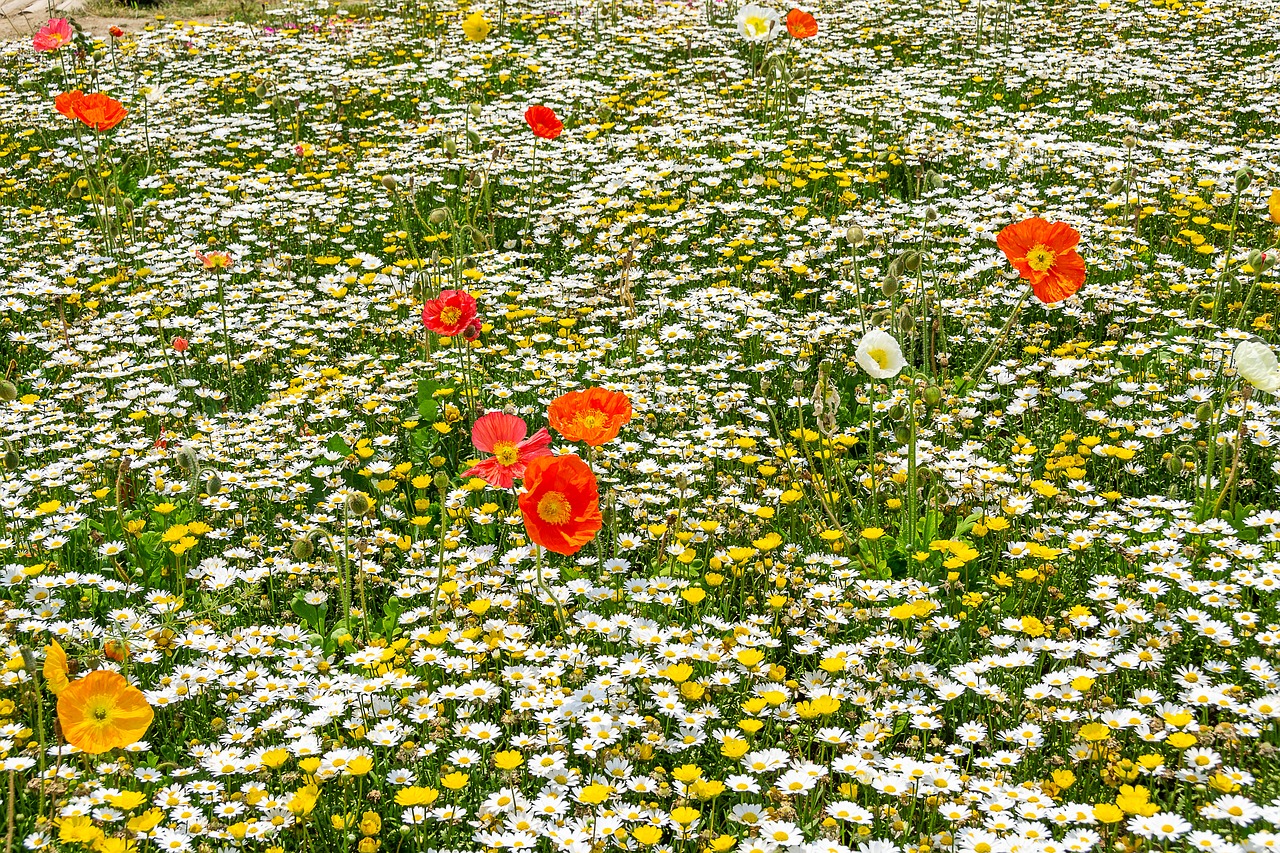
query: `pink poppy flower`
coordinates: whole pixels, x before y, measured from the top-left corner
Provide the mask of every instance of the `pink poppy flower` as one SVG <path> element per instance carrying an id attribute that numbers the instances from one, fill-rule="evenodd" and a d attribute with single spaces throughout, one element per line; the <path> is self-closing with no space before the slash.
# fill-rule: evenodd
<path id="1" fill-rule="evenodd" d="M 71 42 L 72 36 L 70 25 L 67 19 L 61 18 L 50 19 L 46 25 L 37 32 L 33 38 L 33 48 L 38 52 L 56 51 L 64 45 Z"/>
<path id="2" fill-rule="evenodd" d="M 532 436 L 527 438 L 527 424 L 522 418 L 501 412 L 491 412 L 476 420 L 472 428 L 472 442 L 479 451 L 494 454 L 463 473 L 463 477 L 480 477 L 492 486 L 499 488 L 511 488 L 516 480 L 524 477 L 528 463 L 533 459 L 552 455 L 549 445 L 553 440 L 546 428 L 541 428 Z"/>

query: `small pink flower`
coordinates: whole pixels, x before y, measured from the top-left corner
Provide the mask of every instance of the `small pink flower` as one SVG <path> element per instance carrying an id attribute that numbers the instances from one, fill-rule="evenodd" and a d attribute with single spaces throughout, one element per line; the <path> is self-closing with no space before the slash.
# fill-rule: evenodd
<path id="1" fill-rule="evenodd" d="M 71 27 L 68 20 L 63 18 L 50 19 L 44 27 L 39 30 L 33 38 L 33 47 L 38 52 L 44 52 L 55 51 L 72 41 Z"/>
<path id="2" fill-rule="evenodd" d="M 522 418 L 501 412 L 491 412 L 477 419 L 472 428 L 472 442 L 478 450 L 494 455 L 463 473 L 463 477 L 480 477 L 492 486 L 505 489 L 512 487 L 516 479 L 522 479 L 529 462 L 536 458 L 552 455 L 549 445 L 552 439 L 546 428 L 539 429 L 533 436 L 527 438 L 527 424 Z"/>

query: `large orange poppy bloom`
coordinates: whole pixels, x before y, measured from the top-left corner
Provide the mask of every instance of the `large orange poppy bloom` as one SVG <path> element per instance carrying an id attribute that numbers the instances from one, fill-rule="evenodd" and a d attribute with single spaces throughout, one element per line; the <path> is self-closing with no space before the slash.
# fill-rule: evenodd
<path id="1" fill-rule="evenodd" d="M 582 441 L 593 447 L 598 447 L 616 438 L 621 427 L 630 421 L 632 416 L 631 402 L 626 394 L 595 387 L 586 390 L 569 392 L 555 399 L 548 408 L 548 420 L 551 426 L 569 441 Z"/>
<path id="2" fill-rule="evenodd" d="M 142 692 L 129 684 L 121 674 L 108 670 L 97 670 L 69 684 L 58 696 L 57 712 L 64 739 L 70 744 L 90 754 L 100 754 L 117 747 L 128 746 L 142 739 L 155 714 Z"/>
<path id="3" fill-rule="evenodd" d="M 118 125 L 127 116 L 127 112 L 118 101 L 102 93 L 94 93 L 76 98 L 76 92 L 63 94 L 55 99 L 55 108 L 65 115 L 78 119 L 93 130 L 100 132 L 108 131 Z"/>
<path id="4" fill-rule="evenodd" d="M 1010 262 L 1030 283 L 1035 296 L 1043 303 L 1052 303 L 1065 299 L 1075 293 L 1084 283 L 1086 272 L 1084 261 L 1076 251 L 1081 234 L 1063 222 L 1050 223 L 1039 217 L 1007 225 L 999 234 L 996 241 Z"/>
<path id="5" fill-rule="evenodd" d="M 573 555 L 593 539 L 602 526 L 597 482 L 594 474 L 584 461 L 575 455 L 537 457 L 529 462 L 524 474 L 524 491 L 517 499 L 529 537 L 536 544 L 550 551 L 565 555 Z"/>

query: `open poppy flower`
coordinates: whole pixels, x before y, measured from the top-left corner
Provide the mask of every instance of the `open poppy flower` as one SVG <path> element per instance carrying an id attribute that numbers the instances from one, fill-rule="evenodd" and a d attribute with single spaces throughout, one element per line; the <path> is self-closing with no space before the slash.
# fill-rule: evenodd
<path id="1" fill-rule="evenodd" d="M 108 670 L 97 670 L 67 685 L 58 696 L 57 712 L 65 740 L 85 752 L 96 755 L 118 747 L 129 746 L 142 738 L 152 721 L 154 713 L 142 692 L 128 683 L 121 674 Z"/>
<path id="2" fill-rule="evenodd" d="M 625 394 L 597 387 L 581 391 L 573 391 L 560 396 L 551 403 L 548 410 L 549 424 L 569 441 L 581 441 L 593 447 L 598 447 L 616 438 L 621 427 L 631 420 L 632 410 L 630 400 Z"/>
<path id="3" fill-rule="evenodd" d="M 123 121 L 127 114 L 121 103 L 103 93 L 94 93 L 77 98 L 73 97 L 76 93 L 72 92 L 59 98 L 66 98 L 61 107 L 55 97 L 55 108 L 64 113 L 63 106 L 70 108 L 70 116 L 79 120 L 97 132 L 109 131 Z"/>
<path id="4" fill-rule="evenodd" d="M 73 108 L 74 104 L 78 102 L 84 98 L 84 93 L 78 89 L 72 91 L 63 93 L 56 96 L 54 104 L 56 110 L 65 117 L 74 119 L 76 118 Z"/>
<path id="5" fill-rule="evenodd" d="M 809 38 L 817 34 L 818 28 L 815 18 L 810 14 L 794 7 L 786 16 L 786 26 L 789 34 L 796 39 L 804 39 Z"/>
<path id="6" fill-rule="evenodd" d="M 72 35 L 69 20 L 62 18 L 55 18 L 48 21 L 46 25 L 39 30 L 33 38 L 33 49 L 38 52 L 46 52 L 55 51 L 72 41 Z"/>
<path id="7" fill-rule="evenodd" d="M 43 676 L 48 687 L 56 695 L 62 693 L 69 685 L 69 663 L 65 650 L 55 639 L 45 650 L 46 655 L 42 671 Z"/>
<path id="8" fill-rule="evenodd" d="M 446 337 L 453 337 L 464 332 L 470 327 L 479 325 L 477 304 L 475 299 L 465 291 L 448 289 L 441 291 L 439 297 L 425 302 L 422 314 L 423 324 L 430 331 Z"/>
<path id="9" fill-rule="evenodd" d="M 515 480 L 524 477 L 528 464 L 534 459 L 551 455 L 550 445 L 552 438 L 546 428 L 541 428 L 532 436 L 527 438 L 527 424 L 522 418 L 502 412 L 491 412 L 476 420 L 472 428 L 472 442 L 479 451 L 494 454 L 463 473 L 463 477 L 480 477 L 492 486 L 505 489 L 512 487 Z"/>
<path id="10" fill-rule="evenodd" d="M 529 462 L 525 472 L 524 490 L 517 500 L 530 540 L 547 550 L 564 555 L 573 555 L 593 539 L 602 526 L 597 479 L 584 461 L 575 455 L 538 457 Z"/>
<path id="11" fill-rule="evenodd" d="M 552 109 L 543 105 L 535 105 L 528 108 L 525 113 L 525 119 L 530 128 L 537 137 L 549 140 L 555 139 L 562 133 L 564 125 L 558 118 Z"/>
<path id="12" fill-rule="evenodd" d="M 1076 230 L 1061 222 L 1050 223 L 1040 218 L 1031 218 L 1007 226 L 998 234 L 997 243 L 1010 262 L 1030 283 L 1035 296 L 1043 303 L 1052 303 L 1065 299 L 1078 291 L 1084 282 L 1086 274 L 1084 260 L 1075 250 L 1081 236 Z"/>

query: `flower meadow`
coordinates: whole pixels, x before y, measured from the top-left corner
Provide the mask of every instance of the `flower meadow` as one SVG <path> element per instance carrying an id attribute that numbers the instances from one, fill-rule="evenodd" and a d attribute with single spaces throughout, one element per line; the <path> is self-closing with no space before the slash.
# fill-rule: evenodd
<path id="1" fill-rule="evenodd" d="M 645 0 L 318 3 L 212 25 L 157 19 L 131 35 L 55 17 L 0 43 L 0 794 L 4 851 L 525 851 L 697 853 L 1033 853 L 1280 850 L 1280 471 L 1275 257 L 1280 217 L 1275 0 L 852 0 L 805 7 Z"/>

